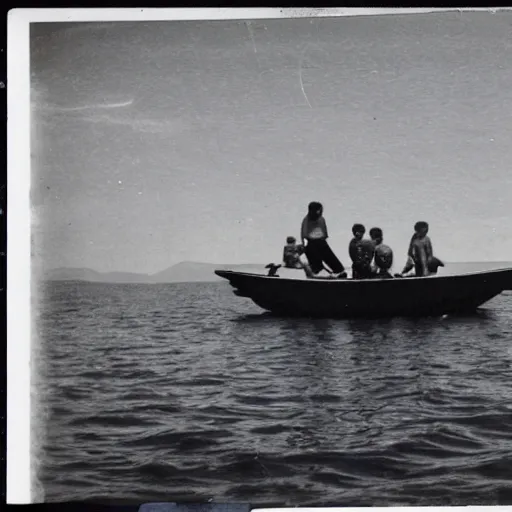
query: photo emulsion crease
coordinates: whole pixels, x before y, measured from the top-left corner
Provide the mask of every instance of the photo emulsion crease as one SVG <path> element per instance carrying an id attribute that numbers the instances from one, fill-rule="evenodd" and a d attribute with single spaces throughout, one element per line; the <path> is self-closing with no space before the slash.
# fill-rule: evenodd
<path id="1" fill-rule="evenodd" d="M 512 135 L 512 12 L 450 12 L 408 14 L 179 20 L 33 21 L 29 26 L 30 106 L 31 331 L 31 433 L 32 501 L 39 502 L 85 501 L 103 503 L 190 502 L 247 503 L 258 507 L 507 505 L 512 502 L 512 269 L 510 140 Z"/>

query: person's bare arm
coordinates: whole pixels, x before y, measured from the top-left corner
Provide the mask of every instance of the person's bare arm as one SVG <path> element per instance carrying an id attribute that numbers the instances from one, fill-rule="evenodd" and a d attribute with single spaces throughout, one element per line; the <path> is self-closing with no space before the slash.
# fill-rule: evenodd
<path id="1" fill-rule="evenodd" d="M 352 240 L 349 244 L 349 255 L 352 261 L 352 262 L 356 262 L 357 258 L 357 250 L 356 243 L 353 241 Z"/>
<path id="2" fill-rule="evenodd" d="M 328 238 L 328 234 L 326 222 L 324 217 L 321 217 L 320 222 L 322 228 L 324 231 L 326 240 Z"/>
<path id="3" fill-rule="evenodd" d="M 413 259 L 409 256 L 408 257 L 408 258 L 403 270 L 402 270 L 401 274 L 403 275 L 408 273 L 409 272 L 413 269 L 414 265 Z"/>
<path id="4" fill-rule="evenodd" d="M 423 248 L 419 251 L 419 256 L 421 265 L 422 273 L 423 276 L 428 275 L 428 267 L 427 265 L 428 261 L 427 252 L 427 248 L 428 242 L 426 241 L 425 240 Z"/>
<path id="5" fill-rule="evenodd" d="M 430 238 L 428 238 L 425 245 L 425 250 L 427 262 L 431 260 L 433 256 L 433 247 Z"/>
<path id="6" fill-rule="evenodd" d="M 407 253 L 408 257 L 412 260 L 414 260 L 413 244 L 416 238 L 416 235 L 413 235 L 411 238 L 409 245 L 408 251 Z"/>
<path id="7" fill-rule="evenodd" d="M 304 245 L 306 245 L 307 241 L 307 234 L 308 236 L 307 229 L 307 218 L 304 218 L 302 222 L 301 229 L 301 238 Z"/>

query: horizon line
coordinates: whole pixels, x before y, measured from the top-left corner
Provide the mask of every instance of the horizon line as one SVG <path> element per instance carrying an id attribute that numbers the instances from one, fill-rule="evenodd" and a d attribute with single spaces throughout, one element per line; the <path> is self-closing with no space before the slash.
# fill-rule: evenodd
<path id="1" fill-rule="evenodd" d="M 240 263 L 223 263 L 203 261 L 184 260 L 158 271 L 151 273 L 119 270 L 105 271 L 99 271 L 89 267 L 76 267 L 68 266 L 50 268 L 42 271 L 44 273 L 60 270 L 88 270 L 100 274 L 113 274 L 115 273 L 130 274 L 145 276 L 152 276 L 173 268 L 179 265 L 186 264 L 216 265 L 229 266 L 246 266 L 265 265 L 265 263 L 246 262 Z M 485 260 L 483 261 L 445 261 L 444 263 L 449 265 L 458 264 L 481 264 L 488 263 L 492 264 L 497 263 L 512 263 L 512 260 Z"/>

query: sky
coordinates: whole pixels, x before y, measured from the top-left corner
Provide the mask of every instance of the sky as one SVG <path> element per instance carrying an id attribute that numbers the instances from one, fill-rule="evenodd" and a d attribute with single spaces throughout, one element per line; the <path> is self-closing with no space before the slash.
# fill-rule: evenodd
<path id="1" fill-rule="evenodd" d="M 508 261 L 512 260 L 510 142 L 512 138 L 511 12 L 497 13 L 446 13 L 313 19 L 39 24 L 31 25 L 31 129 L 33 237 L 35 259 L 43 268 L 86 267 L 97 270 L 154 273 L 182 261 L 222 263 L 266 263 L 280 259 L 287 235 L 298 235 L 309 201 L 322 201 L 332 247 L 347 267 L 352 223 L 382 227 L 386 243 L 393 248 L 398 268 L 403 262 L 415 221 L 427 220 L 436 256 L 447 261 Z"/>

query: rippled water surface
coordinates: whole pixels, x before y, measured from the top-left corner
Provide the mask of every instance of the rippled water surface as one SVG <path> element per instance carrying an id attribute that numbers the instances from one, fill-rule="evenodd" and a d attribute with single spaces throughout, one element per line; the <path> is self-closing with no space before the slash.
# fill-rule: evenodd
<path id="1" fill-rule="evenodd" d="M 503 295 L 489 303 L 481 314 L 464 318 L 336 321 L 270 318 L 246 299 L 236 298 L 227 284 L 118 285 L 75 283 L 47 283 L 44 301 L 38 309 L 37 329 L 41 340 L 33 354 L 40 373 L 34 381 L 37 397 L 35 436 L 39 439 L 38 478 L 46 500 L 125 500 L 142 501 L 187 499 L 250 502 L 257 505 L 385 505 L 496 504 L 512 503 L 512 296 Z"/>

